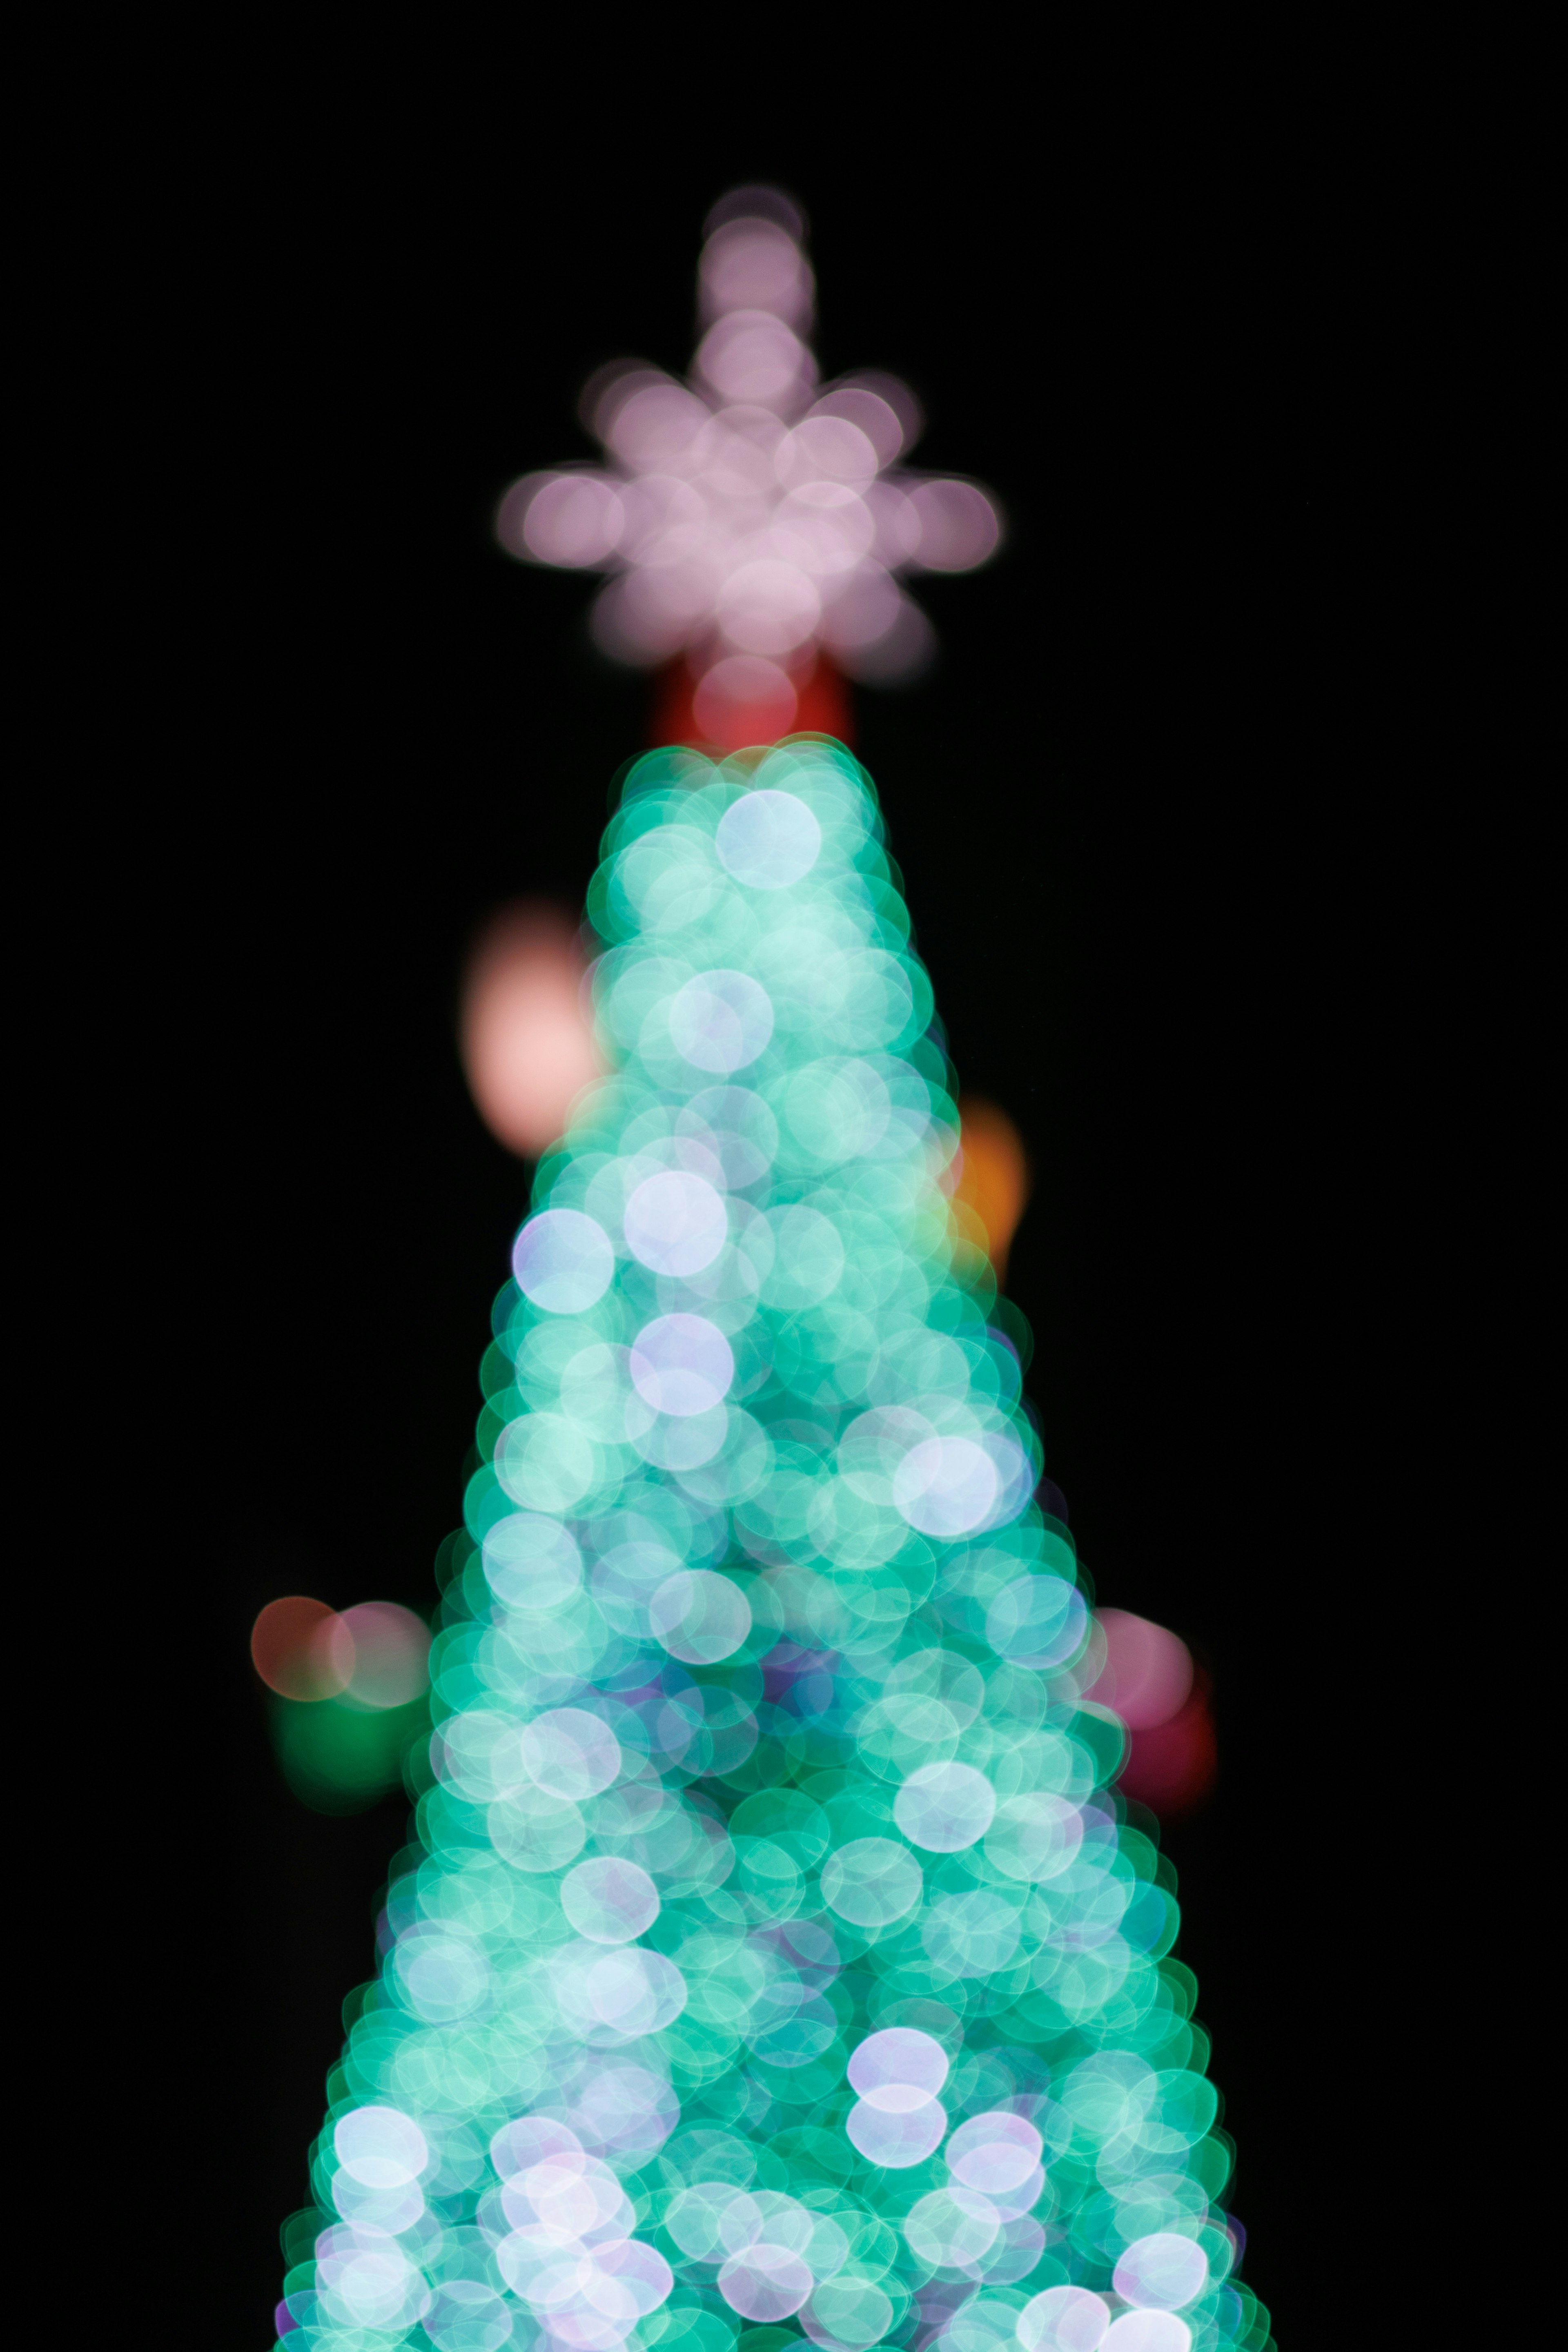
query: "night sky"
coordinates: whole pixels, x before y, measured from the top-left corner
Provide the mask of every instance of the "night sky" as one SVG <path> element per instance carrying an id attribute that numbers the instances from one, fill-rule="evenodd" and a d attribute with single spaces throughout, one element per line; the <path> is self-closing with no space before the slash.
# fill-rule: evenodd
<path id="1" fill-rule="evenodd" d="M 1196 162 L 1161 186 L 1037 180 L 1024 157 L 985 173 L 879 174 L 863 149 L 716 137 L 616 150 L 567 181 L 497 118 L 435 147 L 363 123 L 347 142 L 306 110 L 268 162 L 192 208 L 172 263 L 189 310 L 169 390 L 190 468 L 191 629 L 167 654 L 182 680 L 175 732 L 197 779 L 177 812 L 149 820 L 168 873 L 142 946 L 161 1039 L 146 1080 L 177 1139 L 159 1179 L 181 1387 L 166 1422 L 188 1501 L 159 1539 L 178 1555 L 200 1734 L 190 1977 L 213 2012 L 197 2109 L 224 2118 L 222 2266 L 239 2313 L 224 2341 L 262 2346 L 279 2284 L 278 2221 L 299 2204 L 345 1993 L 371 1972 L 376 1896 L 405 1818 L 401 1800 L 347 1822 L 309 1814 L 278 1777 L 246 1643 L 256 1610 L 285 1591 L 432 1606 L 435 1547 L 458 1519 L 481 1352 L 531 1175 L 481 1129 L 458 1071 L 453 1027 L 460 960 L 488 911 L 523 892 L 581 905 L 616 768 L 645 739 L 649 688 L 589 647 L 586 579 L 513 564 L 489 535 L 498 495 L 521 471 L 592 452 L 574 411 L 587 373 L 623 352 L 685 370 L 703 213 L 737 179 L 777 179 L 808 209 L 824 373 L 878 364 L 908 378 L 930 420 L 913 464 L 974 474 L 998 493 L 1010 525 L 1004 555 L 981 575 L 913 583 L 940 632 L 941 664 L 911 690 L 857 694 L 858 750 L 876 782 L 960 1078 L 1015 1118 L 1037 1171 L 1007 1284 L 1037 1335 L 1027 1389 L 1098 1598 L 1175 1627 L 1214 1675 L 1222 1777 L 1207 1811 L 1166 1833 L 1238 2168 L 1229 2200 L 1250 2235 L 1245 2272 L 1290 2340 L 1314 2221 L 1298 2117 L 1317 2093 L 1312 1983 L 1329 1864 L 1313 1752 L 1345 1706 L 1342 1644 L 1324 1633 L 1345 1333 L 1327 1230 L 1347 1170 L 1323 1069 L 1331 844 L 1322 779 L 1336 761 L 1328 394 L 1318 273 L 1268 198 Z"/>

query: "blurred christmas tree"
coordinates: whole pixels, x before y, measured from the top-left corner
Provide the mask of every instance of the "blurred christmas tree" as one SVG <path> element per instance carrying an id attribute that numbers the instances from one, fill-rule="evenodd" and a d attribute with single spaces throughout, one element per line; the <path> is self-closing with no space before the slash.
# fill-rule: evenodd
<path id="1" fill-rule="evenodd" d="M 997 1301 L 992 1265 L 951 1212 L 956 1089 L 868 778 L 838 743 L 800 738 L 723 761 L 667 750 L 630 771 L 589 897 L 604 1077 L 579 1099 L 565 1141 L 542 1161 L 481 1372 L 486 1400 L 463 1531 L 442 1550 L 443 1615 L 430 1660 L 435 1727 L 413 1841 L 389 1883 L 378 1979 L 361 1993 L 311 2164 L 314 2205 L 290 2221 L 280 2333 L 297 2347 L 773 2352 L 804 2335 L 829 2352 L 878 2347 L 1131 2352 L 1268 2344 L 1268 2315 L 1230 2276 L 1236 2242 L 1219 2206 L 1232 2164 L 1176 1937 L 1170 1871 L 1111 1790 L 1124 1742 L 1117 1717 L 1082 1698 L 1102 1664 L 1069 1532 L 1037 1507 L 1041 1448 L 1020 1397 L 1023 1319 Z"/>

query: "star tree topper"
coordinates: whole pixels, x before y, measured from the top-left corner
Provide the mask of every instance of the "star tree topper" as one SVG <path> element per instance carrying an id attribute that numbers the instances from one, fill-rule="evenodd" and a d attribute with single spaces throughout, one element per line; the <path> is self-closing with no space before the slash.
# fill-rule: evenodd
<path id="1" fill-rule="evenodd" d="M 589 380 L 580 414 L 607 454 L 605 465 L 570 463 L 526 475 L 507 492 L 497 517 L 500 543 L 523 561 L 610 574 L 591 612 L 594 638 L 612 658 L 645 667 L 683 663 L 698 728 L 724 740 L 736 719 L 767 710 L 773 736 L 794 725 L 822 657 L 856 680 L 888 684 L 915 676 L 931 656 L 934 633 L 899 575 L 973 570 L 996 551 L 1003 530 L 995 499 L 970 479 L 917 474 L 898 463 L 921 431 L 920 406 L 905 384 L 882 372 L 858 372 L 823 388 L 808 341 L 815 299 L 800 212 L 775 190 L 741 188 L 710 214 L 699 269 L 700 339 L 685 383 L 641 361 L 615 362 Z"/>

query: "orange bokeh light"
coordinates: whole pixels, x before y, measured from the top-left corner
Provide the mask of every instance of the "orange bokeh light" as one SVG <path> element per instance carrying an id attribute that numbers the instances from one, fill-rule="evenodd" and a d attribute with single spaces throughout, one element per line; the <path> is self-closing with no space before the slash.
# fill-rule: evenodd
<path id="1" fill-rule="evenodd" d="M 1029 1198 L 1032 1181 L 1028 1160 L 1017 1130 L 1003 1110 L 984 1098 L 964 1094 L 959 1101 L 961 1166 L 952 1198 L 980 1222 L 999 1284 L 1004 1279 L 1009 1244 Z"/>

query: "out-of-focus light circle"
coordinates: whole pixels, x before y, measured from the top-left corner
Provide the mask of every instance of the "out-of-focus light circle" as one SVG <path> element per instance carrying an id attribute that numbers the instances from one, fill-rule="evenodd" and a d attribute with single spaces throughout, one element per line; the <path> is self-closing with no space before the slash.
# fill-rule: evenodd
<path id="1" fill-rule="evenodd" d="M 935 650 L 935 634 L 921 610 L 882 572 L 864 565 L 853 575 L 844 594 L 836 597 L 825 614 L 823 636 L 842 668 L 852 677 L 867 683 L 894 684 L 915 677 L 927 667 Z"/>
<path id="2" fill-rule="evenodd" d="M 704 1270 L 717 1259 L 728 1237 L 728 1221 L 723 1199 L 706 1180 L 688 1171 L 664 1171 L 644 1181 L 631 1194 L 625 1212 L 624 1228 L 628 1249 L 638 1261 L 658 1274 L 684 1277 Z"/>
<path id="3" fill-rule="evenodd" d="M 604 404 L 605 441 L 616 455 L 640 471 L 679 470 L 689 462 L 695 445 L 709 432 L 710 412 L 700 400 L 683 386 L 668 378 L 643 376 L 607 396 Z"/>
<path id="4" fill-rule="evenodd" d="M 536 904 L 507 908 L 491 922 L 470 960 L 464 983 L 460 1038 L 466 1076 L 480 1115 L 498 1139 L 524 1157 L 536 1157 L 564 1130 L 574 1100 L 604 1068 L 583 999 L 584 962 L 575 928 L 560 910 Z"/>
<path id="5" fill-rule="evenodd" d="M 883 2288 L 853 2270 L 816 2284 L 809 2304 L 801 2315 L 805 2333 L 826 2352 L 865 2352 L 889 2336 L 895 2320 L 895 2305 Z"/>
<path id="6" fill-rule="evenodd" d="M 784 2247 L 759 2242 L 731 2256 L 717 2274 L 720 2293 L 732 2309 L 757 2326 L 773 2326 L 798 2312 L 809 2295 L 814 2283 L 812 2272 L 802 2256 Z"/>
<path id="7" fill-rule="evenodd" d="M 750 976 L 736 971 L 719 970 L 701 973 L 685 984 L 673 998 L 669 1013 L 669 1033 L 676 1048 L 688 1062 L 716 1076 L 728 1076 L 748 1066 L 763 1051 L 773 1031 L 773 1012 L 766 992 Z"/>
<path id="8" fill-rule="evenodd" d="M 1131 1731 L 1120 1784 L 1127 1794 L 1146 1804 L 1163 1817 L 1174 1818 L 1194 1809 L 1209 1794 L 1217 1772 L 1217 1746 L 1206 1677 L 1196 1677 L 1187 1700 L 1170 1719 L 1151 1728 Z"/>
<path id="9" fill-rule="evenodd" d="M 893 686 L 917 679 L 929 667 L 936 653 L 936 634 L 923 611 L 909 596 L 900 593 L 898 609 L 892 625 L 871 643 L 846 651 L 842 665 L 849 675 L 862 683 Z"/>
<path id="10" fill-rule="evenodd" d="M 1169 1721 L 1184 1704 L 1192 1688 L 1194 1671 L 1192 1655 L 1179 1637 L 1151 1621 L 1125 1611 L 1109 1609 L 1099 1612 L 1099 1622 L 1106 1638 L 1107 1665 L 1087 1696 L 1112 1708 L 1132 1730 L 1152 1729 Z"/>
<path id="11" fill-rule="evenodd" d="M 610 2151 L 656 2147 L 667 2138 L 679 2117 L 679 2105 L 669 2084 L 644 2068 L 630 2065 L 604 2068 L 581 2088 L 575 2109 L 589 2137 Z"/>
<path id="12" fill-rule="evenodd" d="M 494 1473 L 507 1495 L 529 1513 L 565 1513 L 590 1490 L 595 1475 L 595 1452 L 592 1441 L 566 1415 L 541 1410 L 521 1414 L 504 1427 L 495 1445 Z"/>
<path id="13" fill-rule="evenodd" d="M 1194 2301 L 1202 2292 L 1208 2279 L 1208 2261 L 1202 2246 L 1190 2238 L 1172 2232 L 1156 2232 L 1140 2239 L 1128 2247 L 1117 2263 L 1112 2283 L 1117 2293 L 1131 2305 L 1176 2311 Z"/>
<path id="14" fill-rule="evenodd" d="M 816 865 L 822 845 L 821 826 L 810 808 L 795 794 L 765 788 L 747 793 L 726 811 L 717 829 L 716 845 L 720 859 L 733 877 L 749 887 L 769 891 L 785 887 L 801 880 Z"/>
<path id="15" fill-rule="evenodd" d="M 900 1465 L 893 1481 L 893 1501 L 901 1516 L 922 1534 L 950 1538 L 981 1526 L 993 1507 L 998 1489 L 995 1465 L 981 1445 L 969 1438 L 933 1436 L 912 1448 Z"/>
<path id="16" fill-rule="evenodd" d="M 542 1211 L 525 1222 L 514 1244 L 511 1266 L 520 1289 L 535 1305 L 550 1314 L 574 1315 L 583 1312 L 602 1297 L 614 1275 L 615 1252 L 607 1235 L 594 1219 L 576 1210 L 562 1209 Z"/>
<path id="17" fill-rule="evenodd" d="M 419 2177 L 428 2162 L 429 2147 L 417 2125 L 408 2116 L 392 2106 L 374 2105 L 356 2108 L 340 2117 L 333 2128 L 333 2145 L 340 2163 L 352 2179 L 371 2189 L 395 2189 Z"/>
<path id="18" fill-rule="evenodd" d="M 894 478 L 880 477 L 863 494 L 874 529 L 874 551 L 878 562 L 891 571 L 917 561 L 921 527 L 907 492 Z"/>
<path id="19" fill-rule="evenodd" d="M 958 2128 L 948 2147 L 946 2159 L 951 2173 L 964 2186 L 992 2196 L 1003 2196 L 1026 2183 L 1042 2159 L 1043 2143 L 1040 2133 L 1024 2117 L 1000 2109 L 972 2117 Z"/>
<path id="20" fill-rule="evenodd" d="M 1000 1280 L 1005 1273 L 1008 1247 L 1029 1196 L 1030 1178 L 1027 1158 L 1016 1129 L 1005 1112 L 987 1101 L 966 1095 L 960 1100 L 960 1174 L 953 1198 L 976 1214 L 985 1233 L 989 1255 Z"/>
<path id="21" fill-rule="evenodd" d="M 837 1449 L 837 1467 L 847 1485 L 865 1500 L 883 1506 L 891 1502 L 897 1468 L 913 1445 L 931 1435 L 930 1423 L 910 1406 L 879 1406 L 857 1416 L 844 1433 Z"/>
<path id="22" fill-rule="evenodd" d="M 661 1904 L 653 1881 L 638 1865 L 619 1857 L 599 1857 L 581 1863 L 563 1878 L 561 1893 L 562 1906 L 574 1930 L 593 1943 L 622 1945 L 641 1935 L 658 1917 Z"/>
<path id="23" fill-rule="evenodd" d="M 584 2152 L 579 2137 L 557 2118 L 530 2116 L 514 2119 L 493 2134 L 489 2146 L 490 2158 L 500 2179 L 508 2181 L 554 2158 L 580 2158 Z"/>
<path id="24" fill-rule="evenodd" d="M 769 220 L 742 217 L 719 227 L 706 244 L 699 268 L 705 305 L 710 315 L 745 309 L 767 311 L 793 325 L 801 324 L 811 309 L 812 275 L 794 237 L 782 226 Z"/>
<path id="25" fill-rule="evenodd" d="M 832 593 L 824 619 L 824 636 L 840 657 L 862 654 L 896 629 L 903 601 L 901 592 L 889 572 L 880 567 L 868 564 L 859 568 L 848 581 Z"/>
<path id="26" fill-rule="evenodd" d="M 670 2266 L 655 2248 L 635 2240 L 619 2239 L 595 2248 L 595 2263 L 599 2281 L 607 2281 L 615 2291 L 613 2297 L 605 2297 L 602 2287 L 594 2299 L 598 2309 L 608 2307 L 612 2323 L 618 2330 L 624 2321 L 646 2319 L 667 2299 L 675 2283 Z M 625 2341 L 618 2333 L 614 2340 Z"/>
<path id="27" fill-rule="evenodd" d="M 554 1979 L 555 1997 L 564 2022 L 579 2031 L 604 2028 L 610 2041 L 633 2041 L 665 2029 L 686 2006 L 686 1985 L 679 1969 L 663 1956 L 638 1945 L 605 1952 L 582 1965 L 582 1948 L 558 1953 Z"/>
<path id="28" fill-rule="evenodd" d="M 986 1859 L 1004 1878 L 1023 1882 L 1049 1880 L 1060 1875 L 1071 1864 L 1082 1846 L 1084 1828 L 1082 1811 L 1063 1795 L 1036 1790 L 1002 1801 L 985 1842 Z"/>
<path id="29" fill-rule="evenodd" d="M 911 2248 L 920 2258 L 935 2267 L 960 2268 L 983 2257 L 995 2241 L 1001 2225 L 995 2207 L 980 2193 L 954 2188 L 931 2192 L 916 2202 L 904 2222 L 904 2232 Z"/>
<path id="30" fill-rule="evenodd" d="M 354 1605 L 338 1617 L 328 1634 L 331 1656 L 351 1696 L 365 1706 L 383 1710 L 403 1706 L 419 1696 L 427 1685 L 430 1635 L 425 1622 L 411 1611 L 393 1603 L 373 1601 Z"/>
<path id="31" fill-rule="evenodd" d="M 798 691 L 785 669 L 757 656 L 731 655 L 716 663 L 699 681 L 692 701 L 692 716 L 704 739 L 727 751 L 774 740 L 795 726 L 798 709 Z"/>
<path id="32" fill-rule="evenodd" d="M 815 372 L 808 352 L 795 333 L 779 320 L 760 310 L 733 311 L 720 319 L 703 338 L 695 358 L 696 372 L 726 400 L 773 408 L 788 402 L 797 387 L 809 383 Z"/>
<path id="33" fill-rule="evenodd" d="M 1050 1669 L 1074 1659 L 1083 1648 L 1089 1629 L 1088 1609 L 1080 1591 L 1058 1576 L 1024 1576 L 1007 1583 L 992 1602 L 985 1620 L 985 1638 L 997 1654 L 1022 1666 Z"/>
<path id="34" fill-rule="evenodd" d="M 631 1347 L 629 1370 L 638 1396 L 656 1412 L 681 1418 L 707 1412 L 726 1396 L 734 1379 L 734 1355 L 721 1330 L 708 1319 L 684 1312 L 657 1318 L 641 1328 Z"/>
<path id="35" fill-rule="evenodd" d="M 822 616 L 822 598 L 811 579 L 798 564 L 764 556 L 742 566 L 728 576 L 719 595 L 716 616 L 726 642 L 740 651 L 769 658 L 792 654 L 813 635 Z"/>
<path id="36" fill-rule="evenodd" d="M 1024 2352 L 1099 2352 L 1110 2322 L 1110 2309 L 1103 2298 L 1089 2290 L 1072 2285 L 1058 2285 L 1034 2297 L 1019 2315 L 1016 2332 Z"/>
<path id="37" fill-rule="evenodd" d="M 333 1696 L 345 1688 L 349 1673 L 340 1668 L 331 1653 L 331 1635 L 337 1615 L 325 1602 L 303 1596 L 288 1596 L 269 1602 L 260 1611 L 252 1629 L 250 1645 L 253 1663 L 263 1682 L 278 1695 L 293 1700 L 312 1701 Z"/>
<path id="38" fill-rule="evenodd" d="M 881 2030 L 865 2038 L 852 2053 L 847 2070 L 850 2084 L 861 2100 L 888 2113 L 909 2113 L 935 2098 L 945 2083 L 949 2070 L 947 2056 L 935 2038 L 917 2029 L 894 2027 Z"/>
<path id="39" fill-rule="evenodd" d="M 558 473 L 538 478 L 525 503 L 520 499 L 516 526 L 525 551 L 537 561 L 563 567 L 591 566 L 600 563 L 615 550 L 625 524 L 625 511 L 620 498 L 601 478 L 586 473 Z"/>
<path id="40" fill-rule="evenodd" d="M 781 443 L 773 464 L 780 479 L 789 487 L 806 482 L 824 481 L 861 486 L 872 480 L 879 469 L 878 451 L 862 427 L 843 414 L 822 414 L 818 409 L 801 422 Z"/>
<path id="41" fill-rule="evenodd" d="M 620 1771 L 622 1758 L 619 1745 L 606 1725 L 584 1710 L 568 1707 L 549 1710 L 535 1718 L 521 1733 L 521 1757 L 532 1780 L 546 1795 L 577 1803 L 610 1786 Z"/>
<path id="42" fill-rule="evenodd" d="M 994 554 L 1001 538 L 1001 520 L 993 501 L 975 484 L 960 479 L 934 479 L 915 484 L 909 494 L 919 527 L 919 560 L 925 568 L 944 572 L 974 569 Z"/>
<path id="43" fill-rule="evenodd" d="M 941 2102 L 931 2097 L 917 2108 L 894 2113 L 860 2099 L 851 2110 L 844 2126 L 852 2143 L 868 2160 L 886 2169 L 901 2169 L 921 2162 L 934 2152 L 946 2132 L 947 2117 Z"/>
<path id="44" fill-rule="evenodd" d="M 578 398 L 578 415 L 590 435 L 605 441 L 617 410 L 638 386 L 671 381 L 663 371 L 646 362 L 624 357 L 607 362 L 593 372 L 584 382 Z"/>
<path id="45" fill-rule="evenodd" d="M 925 421 L 921 405 L 911 388 L 901 378 L 881 369 L 858 369 L 826 392 L 822 404 L 826 406 L 830 400 L 836 407 L 844 396 L 868 394 L 892 412 L 901 435 L 899 446 L 885 453 L 878 443 L 883 464 L 889 466 L 896 456 L 908 453 L 922 436 Z M 844 408 L 841 412 L 851 415 L 875 442 L 879 439 L 870 413 L 857 405 Z"/>
<path id="46" fill-rule="evenodd" d="M 783 230 L 795 243 L 801 243 L 806 233 L 806 216 L 798 202 L 772 183 L 742 184 L 728 190 L 711 207 L 704 221 L 703 236 L 709 240 L 731 222 L 765 222 Z"/>
<path id="47" fill-rule="evenodd" d="M 872 551 L 878 530 L 870 508 L 859 491 L 842 484 L 817 480 L 799 483 L 781 507 L 770 537 L 780 559 L 807 574 L 819 604 L 840 593 Z"/>
<path id="48" fill-rule="evenodd" d="M 710 1665 L 733 1654 L 742 1646 L 752 1628 L 752 1612 L 744 1594 L 731 1580 L 710 1570 L 681 1570 L 660 1584 L 649 1605 L 649 1622 L 654 1634 L 670 1654 L 689 1664 Z"/>
<path id="49" fill-rule="evenodd" d="M 829 1909 L 857 1927 L 881 1929 L 911 1911 L 921 1900 L 923 1884 L 920 1866 L 903 1847 L 889 1840 L 872 1837 L 852 1841 L 829 1856 L 820 1871 L 821 1894 Z"/>
<path id="50" fill-rule="evenodd" d="M 1193 2342 L 1192 2333 L 1185 2322 L 1168 2311 L 1134 2308 L 1122 2314 L 1113 2321 L 1102 2340 L 1102 2352 L 1189 2352 Z"/>
<path id="51" fill-rule="evenodd" d="M 994 1790 L 986 1777 L 974 1768 L 956 1761 L 920 1766 L 903 1783 L 894 1802 L 894 1816 L 900 1832 L 913 1844 L 932 1852 L 958 1852 L 974 1844 L 990 1826 L 997 1804 Z"/>
<path id="52" fill-rule="evenodd" d="M 904 426 L 896 410 L 884 394 L 865 383 L 852 383 L 832 387 L 816 401 L 806 422 L 825 417 L 845 420 L 852 425 L 872 447 L 878 468 L 891 465 L 906 444 Z"/>
<path id="53" fill-rule="evenodd" d="M 538 1514 L 513 1512 L 497 1522 L 485 1535 L 482 1547 L 483 1570 L 489 1584 L 504 1607 L 545 1610 L 561 1607 L 581 1586 L 583 1580 L 582 1556 L 574 1538 L 558 1520 Z"/>

